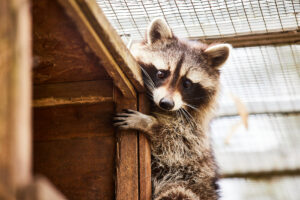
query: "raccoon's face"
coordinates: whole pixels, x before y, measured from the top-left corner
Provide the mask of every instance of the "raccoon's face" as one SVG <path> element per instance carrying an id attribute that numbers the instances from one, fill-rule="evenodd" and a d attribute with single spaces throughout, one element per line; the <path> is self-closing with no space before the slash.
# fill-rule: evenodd
<path id="1" fill-rule="evenodd" d="M 221 44 L 208 46 L 199 42 L 184 41 L 176 38 L 164 20 L 158 18 L 153 20 L 148 29 L 146 41 L 139 43 L 133 45 L 131 49 L 132 53 L 142 68 L 145 84 L 151 93 L 155 104 L 161 109 L 169 111 L 175 111 L 184 108 L 188 108 L 197 110 L 206 106 L 213 100 L 217 92 L 219 84 L 219 68 L 228 58 L 231 46 L 227 44 Z"/>

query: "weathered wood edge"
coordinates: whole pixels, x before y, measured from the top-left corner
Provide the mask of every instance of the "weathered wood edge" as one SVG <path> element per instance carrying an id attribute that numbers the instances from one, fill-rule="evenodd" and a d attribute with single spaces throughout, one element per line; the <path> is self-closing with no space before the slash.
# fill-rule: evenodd
<path id="1" fill-rule="evenodd" d="M 86 1 L 84 0 L 75 0 L 80 6 L 92 25 L 94 29 L 102 40 L 103 42 L 112 54 L 118 64 L 137 90 L 139 92 L 143 92 L 144 90 L 143 82 L 141 74 L 141 69 L 115 30 L 110 24 L 106 17 L 97 3 L 93 0 Z"/>
<path id="2" fill-rule="evenodd" d="M 234 36 L 219 38 L 203 38 L 199 37 L 195 38 L 189 38 L 209 43 L 214 43 L 218 42 L 225 43 L 229 43 L 234 47 L 244 47 L 255 46 L 270 45 L 291 44 L 299 43 L 300 41 L 300 29 L 297 29 L 299 30 L 280 32 L 268 33 L 254 34 L 246 35 Z"/>
<path id="3" fill-rule="evenodd" d="M 138 174 L 139 170 L 138 157 L 138 137 L 136 131 L 126 131 L 116 130 L 116 166 L 115 189 L 115 200 L 139 200 L 139 178 Z M 137 99 L 133 99 L 125 98 L 119 91 L 117 87 L 114 87 L 114 100 L 116 103 L 116 112 L 122 112 L 122 109 L 130 109 L 137 110 Z"/>
<path id="4" fill-rule="evenodd" d="M 243 172 L 231 173 L 221 174 L 221 178 L 245 178 L 260 179 L 276 177 L 283 176 L 299 176 L 300 174 L 300 168 L 296 168 L 294 169 L 284 169 L 264 171 L 252 172 Z"/>
<path id="5" fill-rule="evenodd" d="M 151 153 L 150 144 L 144 133 L 139 133 L 139 176 L 140 196 L 140 200 L 151 200 L 152 193 L 151 176 Z M 139 103 L 138 107 L 140 112 L 147 114 L 149 113 L 149 103 L 147 97 L 145 93 L 140 93 L 139 96 Z"/>
<path id="6" fill-rule="evenodd" d="M 115 59 L 112 55 L 112 53 L 103 42 L 106 38 L 101 37 L 95 30 L 90 20 L 87 16 L 89 16 L 88 14 L 84 13 L 81 7 L 76 1 L 72 0 L 57 0 L 64 8 L 67 14 L 73 21 L 77 27 L 84 40 L 90 47 L 95 54 L 100 58 L 104 68 L 105 68 L 108 73 L 112 78 L 117 86 L 125 97 L 130 98 L 136 98 L 136 94 L 135 89 L 133 85 L 121 69 L 119 65 Z"/>
<path id="7" fill-rule="evenodd" d="M 113 97 L 113 84 L 111 80 L 96 80 L 94 81 L 89 81 L 73 82 L 61 83 L 49 84 L 35 85 L 33 94 L 33 107 L 44 107 L 64 105 L 91 104 L 107 102 L 112 102 L 113 100 L 112 95 Z"/>

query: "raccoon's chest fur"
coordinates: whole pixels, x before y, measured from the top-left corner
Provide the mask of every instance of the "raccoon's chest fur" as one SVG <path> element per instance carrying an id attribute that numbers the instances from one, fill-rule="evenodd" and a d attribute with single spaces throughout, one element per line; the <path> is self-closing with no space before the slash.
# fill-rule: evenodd
<path id="1" fill-rule="evenodd" d="M 212 199 L 218 198 L 215 192 L 217 188 L 216 182 L 217 176 L 216 171 L 216 167 L 213 156 L 211 151 L 209 139 L 200 127 L 197 127 L 179 118 L 162 116 L 156 115 L 157 118 L 163 126 L 159 127 L 155 135 L 151 140 L 152 162 L 151 166 L 152 170 L 152 179 L 155 195 L 165 185 L 169 185 L 175 182 L 178 184 L 188 185 L 190 189 L 201 197 L 213 197 Z M 216 188 L 213 191 L 212 188 Z"/>
<path id="2" fill-rule="evenodd" d="M 183 166 L 200 159 L 208 153 L 210 153 L 210 149 L 209 140 L 206 135 L 202 132 L 200 128 L 193 124 L 185 121 L 181 118 L 162 116 L 157 115 L 158 122 L 159 120 L 163 126 L 158 129 L 156 135 L 152 139 L 151 147 L 152 149 L 152 156 L 159 162 L 164 165 L 171 166 Z"/>

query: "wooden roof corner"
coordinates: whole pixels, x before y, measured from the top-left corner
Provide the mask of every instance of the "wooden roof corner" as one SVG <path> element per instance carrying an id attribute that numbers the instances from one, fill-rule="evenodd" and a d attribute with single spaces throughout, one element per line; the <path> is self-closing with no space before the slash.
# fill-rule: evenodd
<path id="1" fill-rule="evenodd" d="M 136 97 L 136 92 L 143 92 L 144 90 L 143 82 L 140 67 L 131 54 L 117 33 L 109 23 L 96 1 L 92 0 L 84 1 L 86 0 L 58 0 L 65 10 L 68 16 L 73 20 L 84 40 L 90 47 L 95 54 L 97 56 L 102 60 L 104 68 L 112 78 L 117 86 L 125 97 Z"/>

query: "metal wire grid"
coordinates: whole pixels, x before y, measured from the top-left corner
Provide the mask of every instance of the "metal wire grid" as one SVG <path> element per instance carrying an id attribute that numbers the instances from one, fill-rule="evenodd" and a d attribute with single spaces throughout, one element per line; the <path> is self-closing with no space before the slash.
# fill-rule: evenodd
<path id="1" fill-rule="evenodd" d="M 295 112 L 300 111 L 300 45 L 285 45 L 283 46 L 264 46 L 241 48 L 237 48 L 233 49 L 232 55 L 227 64 L 222 67 L 221 81 L 223 86 L 220 99 L 220 106 L 219 115 L 233 115 L 238 114 L 232 98 L 227 94 L 231 93 L 240 98 L 243 103 L 245 103 L 250 113 L 265 113 L 288 112 Z"/>
<path id="2" fill-rule="evenodd" d="M 228 63 L 222 67 L 221 81 L 223 86 L 221 92 L 219 104 L 220 104 L 219 117 L 211 123 L 211 135 L 216 158 L 222 174 L 229 174 L 281 170 L 291 170 L 300 168 L 300 117 L 300 45 L 285 45 L 283 46 L 262 46 L 233 49 L 232 55 Z M 135 40 L 143 39 L 148 23 L 155 17 L 164 17 L 177 36 L 198 38 L 221 37 L 250 34 L 298 30 L 300 21 L 300 1 L 286 0 L 222 0 L 213 1 L 209 0 L 195 1 L 191 0 L 187 1 L 143 1 L 121 0 L 117 1 L 101 0 L 99 4 L 111 23 L 117 30 L 119 34 Z M 294 200 L 299 199 L 298 189 L 300 185 L 300 177 L 282 177 L 269 180 L 221 179 L 220 183 L 222 190 L 222 200 L 254 199 L 258 200 L 285 199 Z M 250 114 L 248 131 L 242 125 L 233 133 L 233 127 L 241 120 L 237 113 L 236 107 L 229 93 L 238 97 L 246 106 Z"/>
<path id="3" fill-rule="evenodd" d="M 139 39 L 143 38 L 148 23 L 155 17 L 161 17 L 165 18 L 167 22 L 178 37 L 192 37 L 199 38 L 220 37 L 249 34 L 275 32 L 282 31 L 295 30 L 299 29 L 300 17 L 300 1 L 296 0 L 203 0 L 199 1 L 191 0 L 182 1 L 166 0 L 98 0 L 97 2 L 115 29 L 122 35 L 130 36 L 135 39 Z"/>
<path id="4" fill-rule="evenodd" d="M 221 80 L 223 87 L 220 98 L 220 105 L 219 116 L 212 124 L 211 128 L 213 143 L 218 163 L 223 174 L 229 174 L 279 170 L 292 170 L 300 168 L 300 162 L 298 158 L 300 154 L 300 49 L 300 45 L 284 45 L 280 46 L 264 46 L 241 48 L 235 48 L 229 61 L 223 68 L 222 73 Z M 236 107 L 232 99 L 228 93 L 231 93 L 238 97 L 246 106 L 250 114 L 249 119 L 249 131 L 242 127 L 238 128 L 226 145 L 226 141 L 236 123 L 241 120 L 237 113 Z"/>
<path id="5" fill-rule="evenodd" d="M 300 177 L 299 176 L 295 177 L 286 177 L 274 178 L 266 180 L 249 180 L 241 179 L 235 178 L 237 179 L 224 179 L 220 181 L 220 185 L 223 190 L 221 190 L 221 200 L 299 200 Z"/>
<path id="6" fill-rule="evenodd" d="M 213 141 L 213 145 L 216 157 L 222 174 L 230 174 L 254 172 L 281 170 L 294 170 L 300 168 L 300 162 L 299 158 L 300 152 L 300 114 L 261 114 L 257 115 L 249 115 L 249 127 L 247 131 L 242 125 L 236 130 L 230 139 L 228 137 L 233 131 L 232 127 L 240 121 L 239 116 L 225 117 L 215 119 L 211 126 L 211 134 Z"/>

